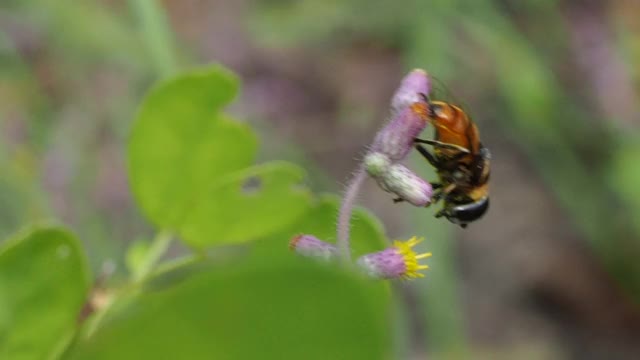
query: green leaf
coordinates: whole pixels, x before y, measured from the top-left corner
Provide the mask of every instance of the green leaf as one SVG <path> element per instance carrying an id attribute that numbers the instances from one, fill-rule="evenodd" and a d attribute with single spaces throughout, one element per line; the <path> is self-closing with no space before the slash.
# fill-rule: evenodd
<path id="1" fill-rule="evenodd" d="M 307 208 L 309 193 L 299 185 L 304 173 L 297 167 L 284 163 L 273 163 L 251 167 L 257 147 L 256 137 L 246 125 L 229 119 L 220 111 L 237 93 L 237 81 L 231 73 L 218 67 L 209 69 L 188 73 L 163 83 L 151 92 L 144 102 L 135 123 L 129 145 L 129 169 L 133 191 L 145 214 L 158 227 L 181 235 L 182 240 L 195 247 L 200 247 L 224 243 L 235 243 L 265 236 L 295 221 Z M 252 188 L 251 181 L 256 181 L 259 186 Z"/>
<path id="2" fill-rule="evenodd" d="M 231 175 L 201 194 L 198 202 L 193 204 L 180 227 L 180 234 L 185 241 L 193 246 L 202 246 L 223 243 L 234 243 L 249 240 L 268 235 L 292 223 L 307 210 L 311 195 L 308 190 L 300 185 L 304 177 L 304 171 L 297 166 L 284 162 L 273 162 L 251 167 Z"/>
<path id="3" fill-rule="evenodd" d="M 92 336 L 79 342 L 78 347 L 71 352 L 71 359 L 327 359 L 388 359 L 390 354 L 390 337 L 388 333 L 388 318 L 389 296 L 385 283 L 366 281 L 336 269 L 295 258 L 280 262 L 243 257 L 231 266 L 212 267 L 191 277 L 171 288 L 145 293 L 107 318 L 100 329 Z"/>
<path id="4" fill-rule="evenodd" d="M 86 261 L 77 240 L 65 230 L 53 227 L 42 227 L 29 230 L 8 241 L 0 251 L 0 359 L 41 359 L 53 357 L 61 352 L 75 334 L 78 315 L 86 298 L 89 286 L 89 277 Z"/>
<path id="5" fill-rule="evenodd" d="M 216 181 L 235 171 L 240 170 L 252 164 L 257 146 L 257 139 L 248 126 L 229 120 L 220 110 L 233 99 L 238 90 L 238 81 L 232 73 L 218 66 L 187 73 L 164 82 L 151 91 L 142 104 L 133 127 L 128 149 L 128 166 L 133 193 L 146 216 L 156 225 L 163 229 L 176 230 L 184 219 L 185 213 Z"/>

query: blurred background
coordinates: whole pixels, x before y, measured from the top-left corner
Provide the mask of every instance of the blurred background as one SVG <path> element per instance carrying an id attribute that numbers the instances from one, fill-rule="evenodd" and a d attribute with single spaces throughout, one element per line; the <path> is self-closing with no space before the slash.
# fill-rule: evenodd
<path id="1" fill-rule="evenodd" d="M 374 134 L 387 118 L 390 97 L 404 74 L 415 66 L 426 69 L 450 95 L 479 125 L 483 142 L 492 151 L 491 209 L 487 216 L 465 230 L 433 217 L 434 210 L 392 204 L 391 197 L 369 181 L 359 201 L 382 219 L 390 237 L 426 236 L 423 248 L 435 253 L 426 279 L 397 285 L 399 303 L 398 332 L 399 357 L 419 359 L 433 351 L 456 358 L 493 359 L 637 359 L 640 354 L 640 115 L 640 2 L 583 0 L 382 1 L 132 0 L 3 0 L 0 6 L 0 237 L 6 237 L 28 221 L 54 218 L 69 225 L 85 242 L 95 273 L 109 260 L 122 272 L 125 249 L 132 240 L 149 237 L 152 231 L 133 204 L 127 182 L 124 153 L 129 127 L 142 96 L 155 81 L 190 66 L 218 62 L 240 74 L 244 90 L 229 111 L 253 125 L 261 133 L 261 159 L 287 159 L 303 165 L 309 172 L 308 183 L 319 192 L 340 192 Z M 435 179 L 425 160 L 413 155 L 410 166 Z"/>

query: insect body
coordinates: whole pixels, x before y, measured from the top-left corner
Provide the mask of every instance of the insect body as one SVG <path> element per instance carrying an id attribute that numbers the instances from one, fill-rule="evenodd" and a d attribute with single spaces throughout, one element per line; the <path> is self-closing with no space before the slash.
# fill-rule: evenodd
<path id="1" fill-rule="evenodd" d="M 479 132 L 475 124 L 465 112 L 458 107 L 449 103 L 438 101 L 427 100 L 429 116 L 434 127 L 434 140 L 415 139 L 415 147 L 437 170 L 440 182 L 432 184 L 437 191 L 433 198 L 434 202 L 443 200 L 444 207 L 436 213 L 436 217 L 445 217 L 450 221 L 464 227 L 483 216 L 489 207 L 489 194 L 488 183 L 490 175 L 490 151 L 481 144 L 479 137 Z M 432 146 L 434 152 L 430 152 L 421 144 L 427 144 Z"/>

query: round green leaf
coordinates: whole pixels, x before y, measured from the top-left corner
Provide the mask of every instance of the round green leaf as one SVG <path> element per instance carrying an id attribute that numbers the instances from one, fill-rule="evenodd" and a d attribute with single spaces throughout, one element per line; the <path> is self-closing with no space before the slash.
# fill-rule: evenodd
<path id="1" fill-rule="evenodd" d="M 98 331 L 90 337 L 81 341 L 71 354 L 72 359 L 314 359 L 388 359 L 390 354 L 390 339 L 388 325 L 389 294 L 384 283 L 366 281 L 337 269 L 294 258 L 278 262 L 249 260 L 244 257 L 232 266 L 211 268 L 195 275 L 171 288 L 147 292 L 109 316 Z"/>
<path id="2" fill-rule="evenodd" d="M 234 173 L 202 193 L 198 202 L 193 203 L 179 229 L 182 239 L 194 246 L 201 246 L 245 241 L 268 235 L 291 224 L 308 209 L 311 196 L 308 190 L 300 185 L 304 177 L 304 171 L 297 166 L 284 162 L 273 162 L 255 166 Z"/>
<path id="3" fill-rule="evenodd" d="M 150 92 L 142 104 L 133 126 L 128 149 L 128 165 L 130 180 L 134 195 L 147 217 L 160 228 L 175 230 L 184 219 L 185 213 L 218 179 L 252 164 L 257 146 L 257 139 L 248 126 L 231 120 L 221 113 L 222 108 L 230 102 L 237 93 L 238 81 L 232 73 L 218 66 L 180 75 L 162 83 Z"/>
<path id="4" fill-rule="evenodd" d="M 89 286 L 89 277 L 85 258 L 76 239 L 65 230 L 57 228 L 36 228 L 19 235 L 8 241 L 0 251 L 0 359 L 46 359 L 60 353 L 76 332 L 77 318 L 86 298 Z"/>

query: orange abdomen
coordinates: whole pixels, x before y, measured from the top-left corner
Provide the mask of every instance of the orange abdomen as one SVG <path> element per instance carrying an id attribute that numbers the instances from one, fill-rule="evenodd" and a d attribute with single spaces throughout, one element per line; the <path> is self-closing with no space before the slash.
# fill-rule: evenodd
<path id="1" fill-rule="evenodd" d="M 457 145 L 466 148 L 473 154 L 479 152 L 479 136 L 477 128 L 464 111 L 454 105 L 438 102 L 439 110 L 431 120 L 435 130 L 435 140 L 445 143 Z M 456 150 L 440 150 L 441 154 L 445 156 L 455 155 Z"/>

